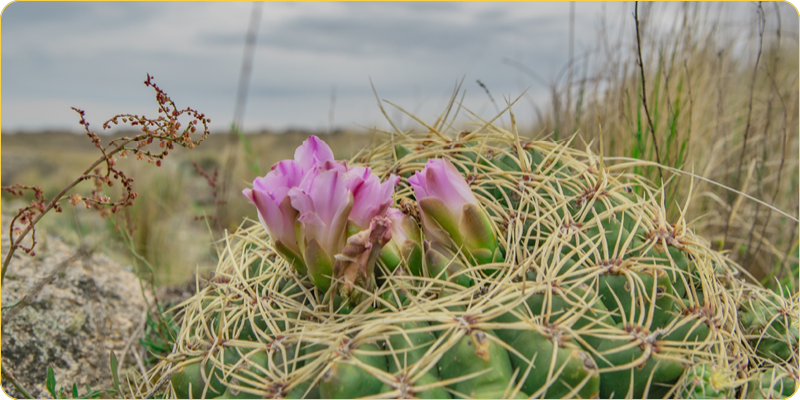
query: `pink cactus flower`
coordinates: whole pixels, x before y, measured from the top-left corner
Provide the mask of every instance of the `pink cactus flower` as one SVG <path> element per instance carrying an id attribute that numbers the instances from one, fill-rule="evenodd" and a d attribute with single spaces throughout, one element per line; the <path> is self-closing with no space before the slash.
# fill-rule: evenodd
<path id="1" fill-rule="evenodd" d="M 289 192 L 292 206 L 299 212 L 297 230 L 299 244 L 308 268 L 309 277 L 322 291 L 327 291 L 333 271 L 334 257 L 344 246 L 346 238 L 346 229 L 348 217 L 353 206 L 353 195 L 347 188 L 345 184 L 344 173 L 336 169 L 318 171 L 317 175 L 311 174 L 303 181 L 299 187 L 292 188 Z"/>
<path id="2" fill-rule="evenodd" d="M 265 177 L 254 179 L 253 189 L 246 189 L 242 192 L 256 205 L 260 220 L 274 240 L 276 250 L 302 273 L 307 274 L 317 287 L 324 291 L 330 287 L 336 255 L 342 251 L 349 235 L 368 228 L 374 218 L 383 216 L 392 202 L 392 192 L 399 178 L 393 175 L 383 182 L 366 167 L 348 167 L 344 161 L 336 161 L 330 148 L 316 136 L 311 136 L 296 150 L 294 160 L 285 160 L 277 163 Z M 354 231 L 348 232 L 348 226 L 352 226 Z"/>
<path id="3" fill-rule="evenodd" d="M 414 191 L 419 204 L 423 228 L 428 239 L 448 246 L 463 247 L 477 264 L 485 264 L 497 260 L 500 255 L 491 222 L 483 211 L 462 174 L 446 159 L 429 159 L 424 169 L 408 179 Z"/>
<path id="4" fill-rule="evenodd" d="M 305 273 L 305 267 L 295 233 L 295 221 L 298 213 L 291 205 L 288 195 L 291 188 L 296 187 L 309 175 L 317 174 L 317 167 L 324 164 L 334 162 L 333 153 L 327 145 L 315 136 L 310 136 L 295 152 L 294 160 L 283 160 L 274 165 L 271 170 L 266 176 L 257 178 L 253 182 L 253 189 L 244 189 L 243 194 L 256 205 L 259 219 L 275 242 L 276 250 L 301 272 Z"/>
<path id="5" fill-rule="evenodd" d="M 354 195 L 354 204 L 349 219 L 362 229 L 367 228 L 374 217 L 385 213 L 392 202 L 392 194 L 395 186 L 400 179 L 398 176 L 392 175 L 382 183 L 378 177 L 367 167 L 353 167 L 347 171 L 346 177 L 347 187 Z"/>

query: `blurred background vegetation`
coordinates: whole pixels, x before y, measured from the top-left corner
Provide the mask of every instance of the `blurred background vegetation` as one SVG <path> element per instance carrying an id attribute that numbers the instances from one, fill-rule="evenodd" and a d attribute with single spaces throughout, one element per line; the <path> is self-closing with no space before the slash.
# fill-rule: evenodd
<path id="1" fill-rule="evenodd" d="M 648 3 L 639 5 L 639 39 L 632 28 L 611 32 L 602 24 L 592 51 L 576 55 L 556 81 L 540 81 L 553 93 L 550 103 L 542 109 L 530 104 L 539 118 L 535 126 L 519 127 L 523 137 L 571 140 L 573 146 L 601 151 L 611 163 L 628 158 L 658 162 L 685 173 L 645 166 L 633 170 L 654 181 L 667 180 L 665 204 L 672 220 L 676 221 L 691 191 L 691 198 L 685 217 L 693 229 L 746 268 L 758 280 L 773 287 L 778 283 L 797 293 L 798 265 L 798 223 L 773 209 L 798 217 L 798 31 L 784 31 L 781 18 L 797 18 L 780 14 L 771 2 L 754 4 L 752 19 L 745 25 L 732 25 L 722 18 L 721 3 L 682 3 L 674 19 L 655 21 L 661 5 Z M 73 243 L 88 242 L 123 263 L 142 268 L 133 256 L 133 251 L 154 266 L 156 285 L 176 285 L 216 265 L 215 242 L 223 236 L 220 230 L 234 230 L 247 218 L 256 221 L 256 211 L 240 193 L 258 175 L 264 175 L 275 162 L 292 157 L 295 148 L 310 134 L 318 134 L 333 148 L 336 158 L 349 158 L 361 148 L 388 137 L 355 127 L 348 132 L 248 132 L 244 135 L 216 133 L 195 150 L 177 149 L 161 167 L 131 160 L 121 160 L 122 168 L 134 177 L 139 199 L 123 213 L 104 220 L 90 210 L 66 206 L 63 214 L 50 213 L 41 221 L 41 227 Z M 2 185 L 19 183 L 41 186 L 49 198 L 99 156 L 87 137 L 58 131 L 2 136 Z M 1 202 L 5 216 L 31 200 L 4 196 Z M 216 200 L 206 178 L 195 169 L 194 162 L 210 176 L 218 169 Z M 509 61 L 517 69 L 536 78 L 536 72 Z M 744 197 L 741 193 L 762 200 L 768 206 Z M 131 231 L 127 242 L 118 229 Z M 641 51 L 643 74 L 637 62 Z M 215 118 L 213 110 L 203 110 Z"/>

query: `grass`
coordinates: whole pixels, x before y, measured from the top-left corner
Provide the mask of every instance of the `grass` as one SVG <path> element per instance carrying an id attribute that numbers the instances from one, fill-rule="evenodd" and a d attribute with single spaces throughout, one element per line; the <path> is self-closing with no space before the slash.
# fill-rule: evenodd
<path id="1" fill-rule="evenodd" d="M 798 71 L 797 32 L 791 32 L 781 26 L 796 13 L 772 3 L 753 3 L 748 20 L 736 21 L 725 3 L 689 3 L 675 4 L 645 3 L 639 5 L 642 61 L 646 79 L 643 86 L 633 17 L 628 17 L 618 35 L 601 26 L 597 45 L 585 55 L 584 76 L 576 85 L 552 85 L 553 102 L 531 132 L 545 132 L 555 139 L 557 132 L 577 132 L 576 144 L 591 148 L 612 159 L 662 160 L 662 164 L 683 171 L 679 173 L 649 165 L 634 166 L 633 171 L 657 183 L 662 177 L 667 182 L 665 201 L 671 220 L 677 218 L 690 194 L 692 198 L 686 212 L 695 221 L 694 228 L 758 277 L 776 277 L 797 291 L 797 256 L 791 250 L 797 237 L 797 222 L 779 215 L 772 209 L 740 196 L 744 193 L 796 217 L 798 161 L 798 136 Z M 693 175 L 709 179 L 721 185 L 714 185 L 693 179 Z M 652 133 L 648 125 L 648 111 L 652 121 Z M 569 98 L 576 99 L 572 105 L 566 103 Z M 677 10 L 677 18 L 667 17 Z"/>

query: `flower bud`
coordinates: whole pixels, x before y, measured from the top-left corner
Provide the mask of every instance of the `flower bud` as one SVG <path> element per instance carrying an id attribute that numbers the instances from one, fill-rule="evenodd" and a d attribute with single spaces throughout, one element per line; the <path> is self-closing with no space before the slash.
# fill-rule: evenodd
<path id="1" fill-rule="evenodd" d="M 381 254 L 381 259 L 391 272 L 401 264 L 405 266 L 409 273 L 415 276 L 423 276 L 422 267 L 422 257 L 421 240 L 419 228 L 414 219 L 399 210 L 394 208 L 389 208 L 386 213 L 391 239 L 383 248 Z"/>
<path id="2" fill-rule="evenodd" d="M 468 184 L 463 177 L 447 159 L 430 159 L 423 170 L 416 173 L 409 180 L 419 204 L 423 228 L 428 238 L 446 246 L 452 245 L 463 250 L 475 264 L 483 264 L 499 261 L 502 257 L 492 227 L 492 223 L 480 207 Z"/>

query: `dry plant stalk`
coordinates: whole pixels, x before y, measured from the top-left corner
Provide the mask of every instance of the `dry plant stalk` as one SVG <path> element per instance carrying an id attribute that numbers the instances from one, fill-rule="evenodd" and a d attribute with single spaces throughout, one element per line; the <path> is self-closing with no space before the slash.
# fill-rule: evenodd
<path id="1" fill-rule="evenodd" d="M 74 206 L 83 203 L 87 209 L 97 210 L 103 218 L 130 207 L 138 195 L 134 190 L 133 179 L 116 166 L 117 160 L 130 155 L 161 167 L 162 161 L 176 145 L 191 149 L 203 142 L 210 133 L 208 129 L 209 118 L 202 113 L 189 107 L 180 109 L 167 94 L 153 81 L 153 77 L 148 74 L 144 84 L 154 90 L 158 109 L 157 117 L 153 118 L 130 114 L 118 114 L 102 124 L 103 131 L 121 123 L 140 128 L 141 134 L 113 139 L 103 146 L 100 136 L 92 130 L 83 110 L 73 108 L 80 116 L 80 123 L 93 144 L 101 152 L 101 156 L 61 190 L 50 200 L 46 199 L 40 187 L 18 184 L 2 187 L 9 194 L 22 196 L 26 191 L 33 192 L 34 198 L 31 204 L 18 210 L 11 220 L 9 236 L 10 247 L 3 261 L 0 283 L 4 280 L 8 266 L 17 249 L 35 257 L 36 235 L 36 225 L 49 211 L 62 212 L 62 201 L 67 200 Z M 83 181 L 92 181 L 94 187 L 89 197 L 69 193 Z M 24 395 L 30 398 L 29 394 L 19 383 L 8 368 L 1 368 L 0 372 Z M 122 192 L 116 201 L 104 193 L 105 187 L 112 188 L 115 181 L 121 184 Z M 10 310 L 9 317 L 26 305 L 25 301 L 30 294 L 26 294 L 21 301 L 3 308 L 16 307 Z M 23 241 L 29 233 L 31 237 L 31 246 L 24 246 Z M 190 118 L 183 127 L 180 118 Z M 158 141 L 158 149 L 149 146 Z M 116 368 L 112 366 L 112 373 L 116 375 Z"/>
<path id="2" fill-rule="evenodd" d="M 92 142 L 102 155 L 80 175 L 67 185 L 50 200 L 45 199 L 39 187 L 16 184 L 1 188 L 13 195 L 23 195 L 26 190 L 34 193 L 34 199 L 31 204 L 18 210 L 11 222 L 9 236 L 11 246 L 3 261 L 0 282 L 4 279 L 10 261 L 18 248 L 31 256 L 35 255 L 36 235 L 35 225 L 45 214 L 52 210 L 58 213 L 62 212 L 62 202 L 68 199 L 73 206 L 83 203 L 86 207 L 99 211 L 101 216 L 105 217 L 131 205 L 138 195 L 133 189 L 133 178 L 129 178 L 124 172 L 116 167 L 118 158 L 125 158 L 130 155 L 161 167 L 162 161 L 176 145 L 191 149 L 203 142 L 209 134 L 208 125 L 210 121 L 204 114 L 191 108 L 179 109 L 169 96 L 153 81 L 153 77 L 148 74 L 144 85 L 154 89 L 158 106 L 158 116 L 154 118 L 129 114 L 119 114 L 103 123 L 102 128 L 106 130 L 120 123 L 141 129 L 141 134 L 114 139 L 102 146 L 100 136 L 92 130 L 83 110 L 73 108 L 80 116 L 79 122 Z M 89 197 L 77 194 L 68 195 L 75 187 L 85 181 L 92 181 L 94 188 Z M 117 200 L 112 200 L 109 195 L 104 194 L 104 186 L 111 188 L 115 181 L 121 184 L 123 192 Z M 28 246 L 23 245 L 23 241 L 30 232 L 32 245 Z M 184 127 L 179 120 L 182 116 L 190 118 Z M 157 141 L 159 149 L 154 150 L 150 145 Z M 192 134 L 198 134 L 200 138 L 193 138 Z"/>

